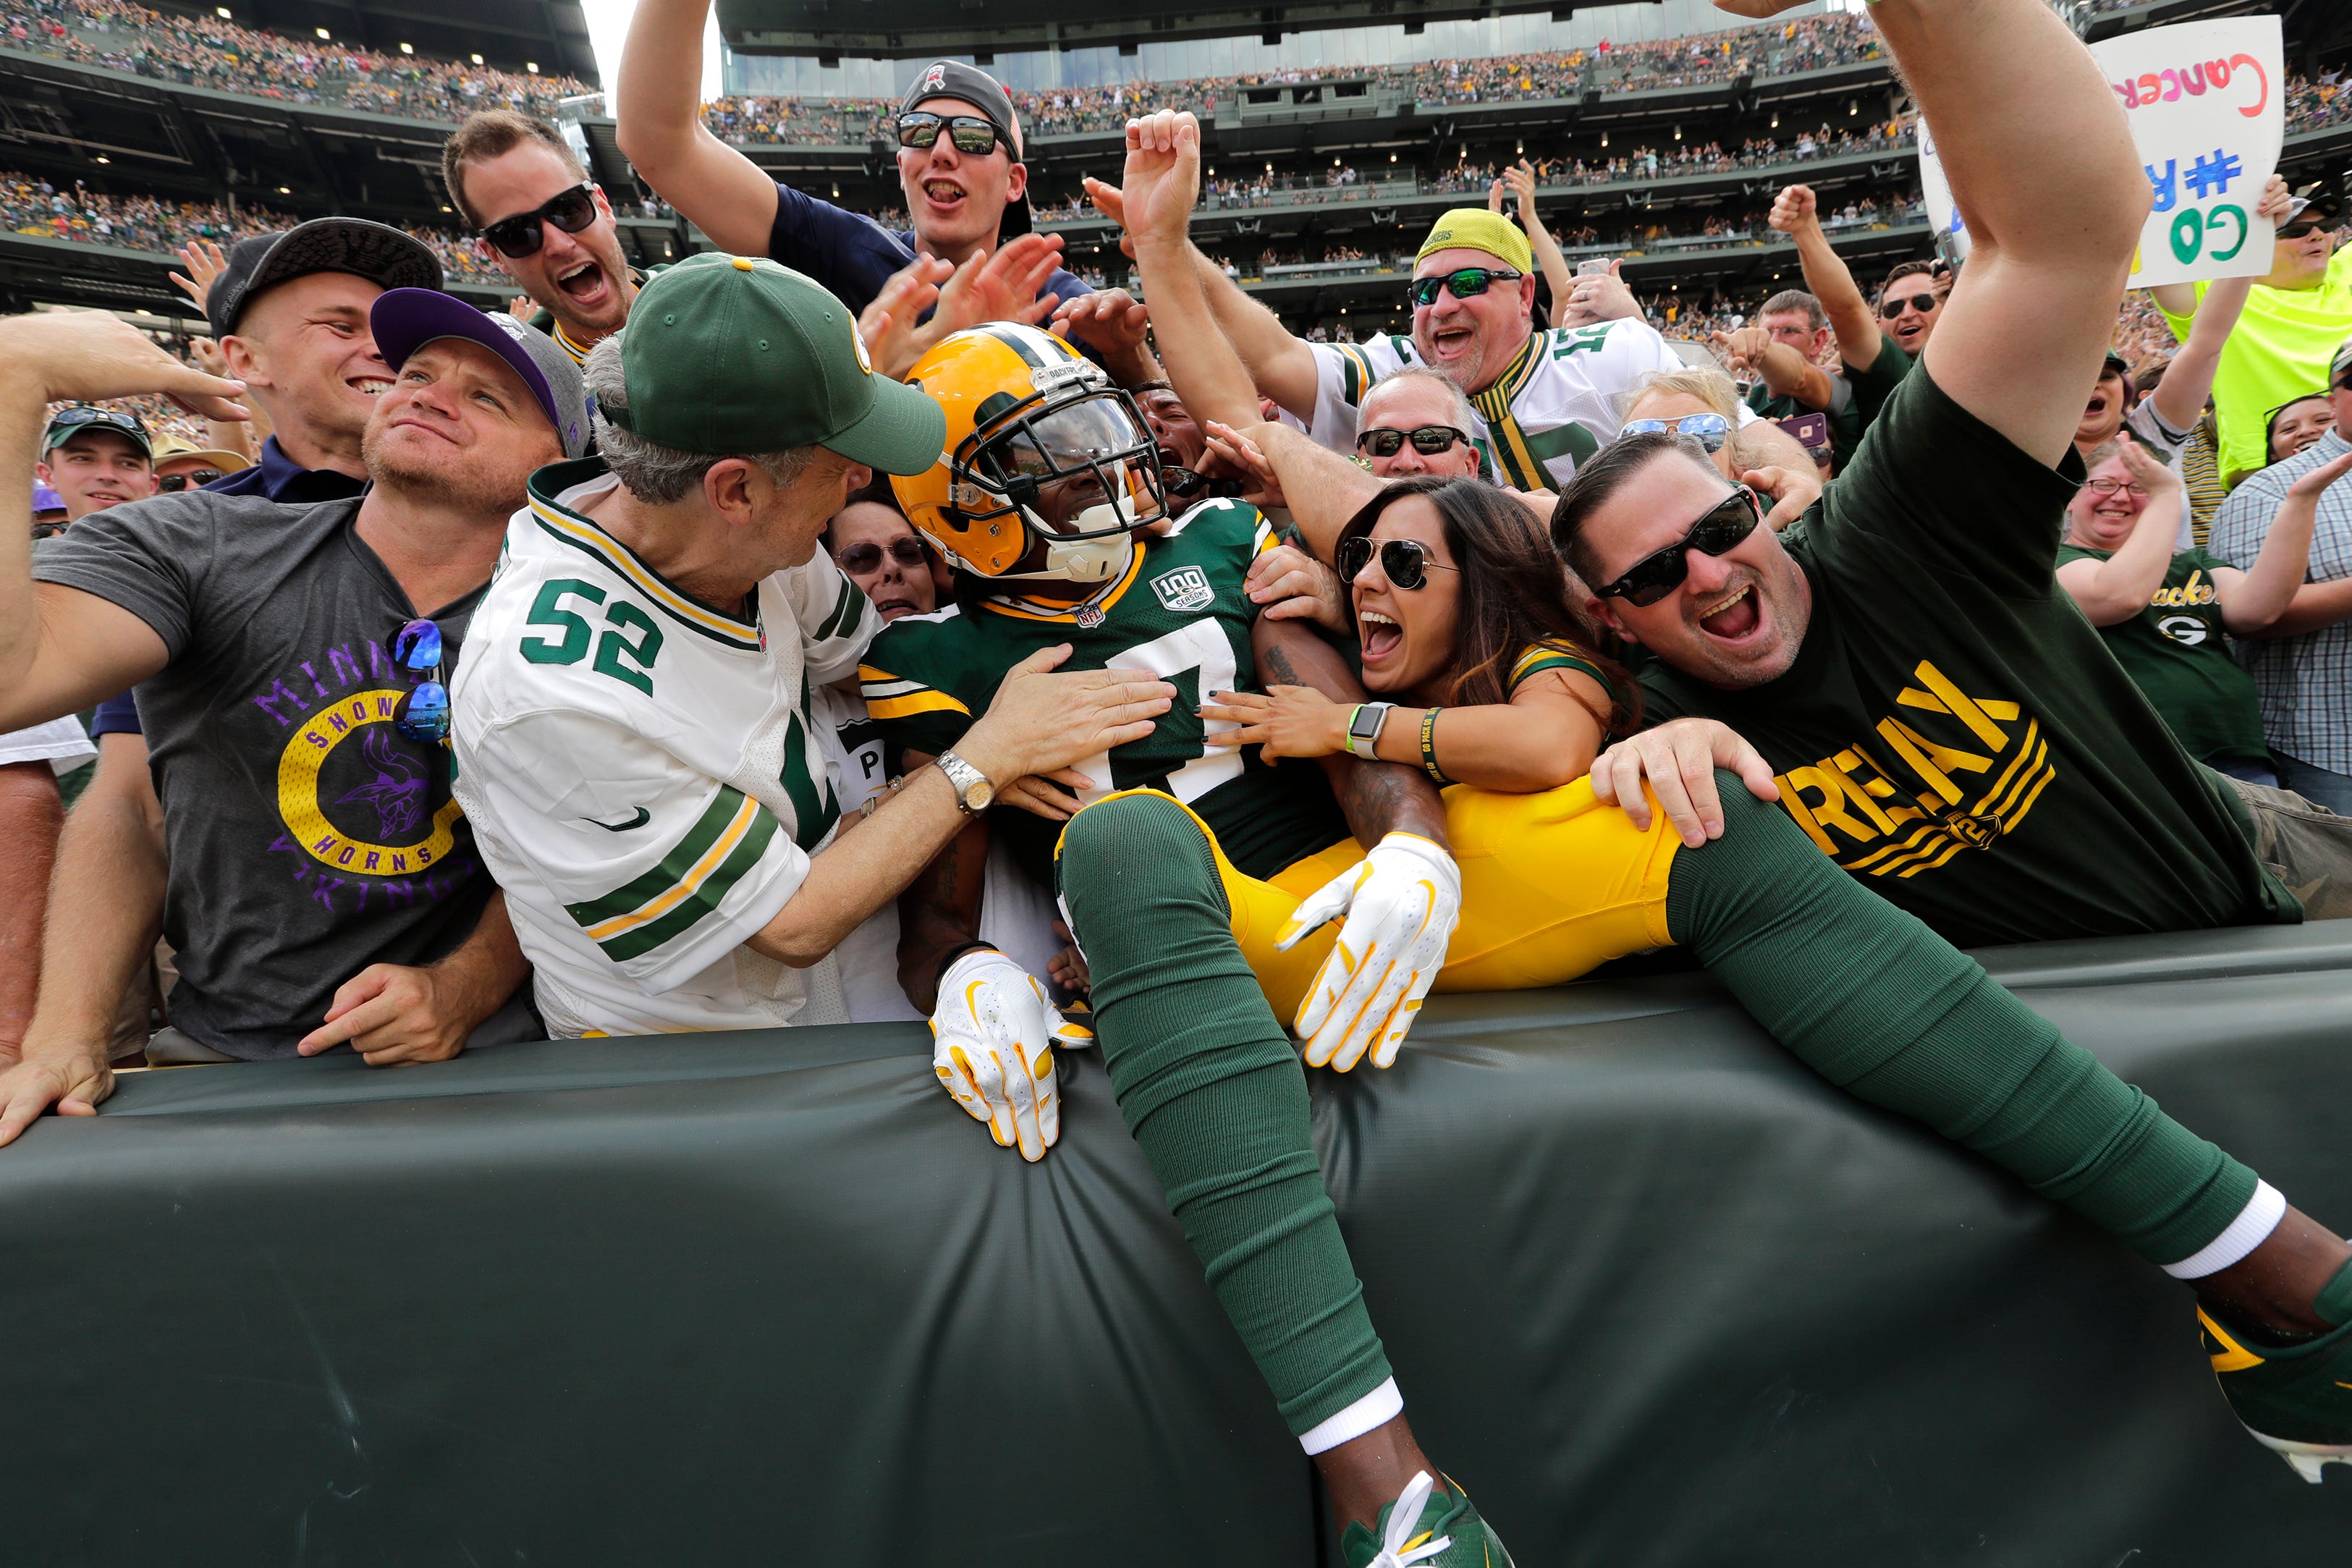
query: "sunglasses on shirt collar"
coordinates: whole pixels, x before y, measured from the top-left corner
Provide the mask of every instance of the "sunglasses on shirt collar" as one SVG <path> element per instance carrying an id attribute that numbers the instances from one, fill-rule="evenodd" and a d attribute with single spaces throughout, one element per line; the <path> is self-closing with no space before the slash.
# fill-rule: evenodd
<path id="1" fill-rule="evenodd" d="M 1720 557 L 1750 537 L 1763 517 L 1756 493 L 1742 486 L 1702 516 L 1681 538 L 1643 559 L 1614 580 L 1595 590 L 1599 597 L 1622 597 L 1636 607 L 1653 606 L 1681 587 L 1688 575 L 1687 551 L 1696 549 L 1712 557 Z"/>
<path id="2" fill-rule="evenodd" d="M 446 742 L 451 728 L 451 704 L 446 683 L 443 634 L 436 622 L 421 617 L 404 623 L 387 640 L 387 647 L 395 664 L 412 677 L 425 676 L 402 696 L 394 713 L 394 730 L 407 739 L 430 743 Z"/>
<path id="3" fill-rule="evenodd" d="M 550 225 L 566 234 L 578 234 L 593 225 L 597 215 L 594 183 L 586 181 L 557 193 L 536 209 L 507 217 L 484 226 L 479 232 L 481 238 L 507 257 L 520 259 L 541 251 L 545 238 L 543 225 Z"/>

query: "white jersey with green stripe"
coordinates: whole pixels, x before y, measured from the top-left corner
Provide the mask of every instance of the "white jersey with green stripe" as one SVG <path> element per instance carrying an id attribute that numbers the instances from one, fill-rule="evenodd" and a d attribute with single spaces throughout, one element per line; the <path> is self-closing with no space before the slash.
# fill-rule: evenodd
<path id="1" fill-rule="evenodd" d="M 1620 434 L 1623 397 L 1645 373 L 1684 369 L 1683 362 L 1655 329 L 1633 318 L 1533 332 L 1496 382 L 1470 399 L 1477 417 L 1471 434 L 1484 454 L 1489 476 L 1517 489 L 1563 489 L 1580 463 Z M 1318 443 L 1353 457 L 1361 397 L 1379 381 L 1400 370 L 1424 364 L 1410 338 L 1385 334 L 1357 344 L 1310 343 L 1318 369 L 1318 398 L 1310 430 Z"/>
<path id="2" fill-rule="evenodd" d="M 456 793 L 507 902 L 546 1023 L 556 1037 L 756 1028 L 845 1020 L 842 986 L 833 960 L 796 971 L 742 946 L 774 917 L 806 876 L 810 855 L 828 841 L 841 812 L 811 704 L 811 691 L 851 674 L 881 622 L 867 599 L 824 556 L 770 578 L 736 612 L 717 611 L 670 584 L 582 510 L 616 484 L 594 458 L 540 470 L 508 529 L 499 568 L 475 617 L 452 688 Z"/>

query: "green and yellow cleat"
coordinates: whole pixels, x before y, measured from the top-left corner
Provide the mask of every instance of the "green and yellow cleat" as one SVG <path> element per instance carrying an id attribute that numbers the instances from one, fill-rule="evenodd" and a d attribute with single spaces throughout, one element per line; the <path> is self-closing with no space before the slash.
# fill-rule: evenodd
<path id="1" fill-rule="evenodd" d="M 2311 1338 L 2289 1339 L 2242 1325 L 2227 1329 L 2202 1305 L 2197 1314 L 2215 1375 L 2233 1412 L 2253 1437 L 2278 1454 L 2307 1482 L 2320 1484 L 2326 1463 L 2352 1464 L 2352 1323 Z"/>
<path id="2" fill-rule="evenodd" d="M 1349 1568 L 1514 1568 L 1510 1555 L 1460 1489 L 1448 1480 L 1449 1495 L 1432 1500 L 1434 1485 L 1427 1472 L 1418 1472 L 1396 1501 L 1381 1509 L 1378 1535 L 1359 1522 L 1349 1522 L 1341 1539 L 1342 1554 Z"/>

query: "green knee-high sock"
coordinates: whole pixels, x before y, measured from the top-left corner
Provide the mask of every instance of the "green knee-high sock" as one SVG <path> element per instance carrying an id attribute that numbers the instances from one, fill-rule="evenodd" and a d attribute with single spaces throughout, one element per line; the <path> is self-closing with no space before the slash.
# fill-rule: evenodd
<path id="1" fill-rule="evenodd" d="M 1096 1030 L 1118 1103 L 1218 1297 L 1274 1394 L 1294 1434 L 1301 1435 L 1384 1384 L 1391 1372 L 1374 1333 L 1311 1144 L 1309 1105 L 1302 1066 L 1234 940 L 1224 895 L 1201 828 L 1172 801 L 1138 796 L 1098 804 L 1072 820 L 1058 852 L 1058 882 L 1065 910 L 1089 966 Z"/>
<path id="2" fill-rule="evenodd" d="M 1676 852 L 1667 905 L 1669 931 L 1721 977 L 1769 1031 L 1829 1081 L 1875 1104 L 1912 1116 L 2018 1176 L 2044 1197 L 2063 1203 L 2161 1266 L 2190 1257 L 2227 1228 L 2255 1193 L 2255 1173 L 2164 1114 L 2145 1092 L 2122 1082 L 1913 916 L 1885 902 L 1824 856 L 1780 809 L 1756 800 L 1732 774 L 1717 773 L 1727 827 L 1720 840 Z"/>

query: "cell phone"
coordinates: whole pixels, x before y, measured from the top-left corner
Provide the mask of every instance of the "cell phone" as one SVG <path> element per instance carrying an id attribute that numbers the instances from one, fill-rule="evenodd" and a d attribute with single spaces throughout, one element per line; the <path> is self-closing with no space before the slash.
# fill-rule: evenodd
<path id="1" fill-rule="evenodd" d="M 1612 260 L 1605 258 L 1592 258 L 1580 263 L 1577 268 L 1577 276 L 1598 276 L 1609 274 L 1612 264 Z"/>
<path id="2" fill-rule="evenodd" d="M 1818 465 L 1826 465 L 1831 456 L 1832 444 L 1828 415 L 1822 412 L 1811 412 L 1774 422 L 1804 447 Z"/>

